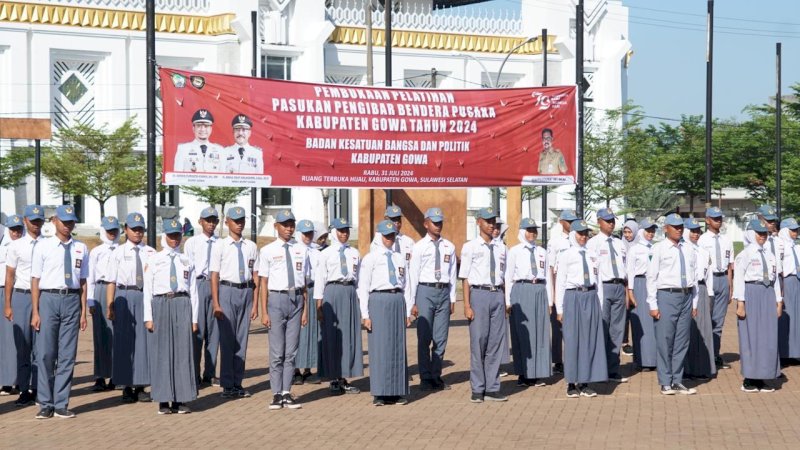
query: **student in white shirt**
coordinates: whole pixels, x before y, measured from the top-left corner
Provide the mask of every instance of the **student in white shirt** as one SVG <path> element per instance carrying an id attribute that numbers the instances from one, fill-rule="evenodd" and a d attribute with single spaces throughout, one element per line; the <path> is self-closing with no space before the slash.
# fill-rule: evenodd
<path id="1" fill-rule="evenodd" d="M 465 243 L 462 248 L 459 276 L 462 280 L 464 294 L 464 314 L 469 322 L 470 346 L 470 382 L 472 394 L 470 401 L 474 403 L 481 403 L 485 400 L 503 402 L 509 399 L 500 392 L 500 366 L 503 355 L 503 346 L 507 339 L 508 329 L 503 285 L 506 259 L 506 246 L 495 242 L 492 236 L 498 214 L 492 207 L 479 209 L 477 216 L 479 235 L 473 240 Z"/>
<path id="2" fill-rule="evenodd" d="M 561 227 L 561 232 L 556 234 L 549 240 L 547 250 L 547 257 L 551 291 L 555 290 L 555 284 L 557 261 L 560 254 L 570 247 L 571 243 L 569 237 L 571 229 L 571 224 L 578 219 L 574 210 L 566 209 L 561 212 L 559 219 L 559 224 Z M 551 346 L 551 355 L 553 363 L 553 372 L 557 374 L 563 373 L 563 339 L 561 322 L 557 318 L 557 313 L 553 303 L 551 301 L 550 308 Z M 551 292 L 550 297 L 553 302 L 555 297 L 554 292 Z"/>
<path id="3" fill-rule="evenodd" d="M 269 331 L 270 386 L 273 394 L 273 399 L 268 408 L 274 410 L 283 408 L 296 409 L 303 407 L 291 394 L 291 390 L 297 352 L 299 344 L 301 328 L 307 326 L 308 316 L 308 302 L 305 277 L 308 247 L 293 240 L 296 224 L 295 217 L 290 210 L 278 212 L 274 226 L 277 234 L 277 239 L 261 249 L 259 256 L 260 296 L 262 323 Z"/>
<path id="4" fill-rule="evenodd" d="M 778 321 L 782 314 L 783 300 L 781 285 L 779 278 L 780 269 L 778 261 L 769 249 L 768 238 L 768 228 L 756 219 L 750 222 L 750 232 L 754 233 L 753 242 L 737 255 L 735 262 L 734 287 L 734 298 L 737 302 L 737 309 L 741 372 L 744 379 L 741 388 L 745 393 L 762 392 L 772 392 L 775 388 L 765 382 L 780 377 L 780 363 L 778 347 Z"/>
<path id="5" fill-rule="evenodd" d="M 112 369 L 113 365 L 113 324 L 108 318 L 107 286 L 109 282 L 110 259 L 113 252 L 118 246 L 118 240 L 120 233 L 120 224 L 115 216 L 106 216 L 101 221 L 101 230 L 99 234 L 102 243 L 91 250 L 89 260 L 89 277 L 87 281 L 87 291 L 89 311 L 92 319 L 94 366 L 95 385 L 91 388 L 95 392 L 101 392 L 107 390 L 113 390 L 115 387 L 112 381 L 113 373 Z M 108 384 L 105 379 L 109 379 Z"/>
<path id="6" fill-rule="evenodd" d="M 258 317 L 258 300 L 259 286 L 256 282 L 258 275 L 258 251 L 255 243 L 242 237 L 246 219 L 245 208 L 234 206 L 228 210 L 226 222 L 229 232 L 228 237 L 219 240 L 214 244 L 209 265 L 213 312 L 218 321 L 220 340 L 220 383 L 223 389 L 222 398 L 251 398 L 251 393 L 242 387 L 244 376 L 247 346 L 250 327 L 250 322 Z"/>
<path id="7" fill-rule="evenodd" d="M 716 375 L 717 371 L 713 353 L 714 345 L 711 316 L 711 300 L 714 294 L 714 280 L 712 274 L 713 262 L 709 253 L 706 249 L 697 245 L 702 232 L 700 223 L 694 218 L 685 219 L 684 241 L 689 243 L 688 248 L 695 251 L 697 260 L 696 271 L 698 298 L 696 309 L 691 323 L 689 346 L 685 366 L 685 378 L 706 380 Z"/>
<path id="8" fill-rule="evenodd" d="M 608 378 L 608 373 L 601 313 L 604 286 L 599 280 L 598 256 L 587 247 L 589 227 L 584 220 L 573 221 L 570 236 L 572 244 L 559 258 L 556 275 L 555 303 L 559 321 L 562 322 L 564 338 L 564 377 L 567 384 L 567 398 L 594 397 L 598 394 L 590 387 L 588 383 L 605 382 Z"/>
<path id="9" fill-rule="evenodd" d="M 413 239 L 407 236 L 402 234 L 403 218 L 401 207 L 395 205 L 391 205 L 386 208 L 384 219 L 389 220 L 393 223 L 397 231 L 397 235 L 392 250 L 401 254 L 404 258 L 407 265 L 411 258 L 412 249 L 414 245 Z M 370 251 L 377 250 L 382 250 L 383 246 L 380 234 L 376 232 L 370 246 Z"/>
<path id="10" fill-rule="evenodd" d="M 43 241 L 33 250 L 31 270 L 32 312 L 31 324 L 38 333 L 36 338 L 37 360 L 39 371 L 37 397 L 40 409 L 36 419 L 48 419 L 54 416 L 62 418 L 74 418 L 76 414 L 68 409 L 78 342 L 78 331 L 85 331 L 87 324 L 87 303 L 86 280 L 88 273 L 88 248 L 82 242 L 72 239 L 71 234 L 77 219 L 71 206 L 62 205 L 57 208 L 53 223 L 57 232 L 54 237 Z"/>
<path id="11" fill-rule="evenodd" d="M 688 388 L 682 384 L 686 356 L 688 349 L 692 316 L 696 311 L 697 300 L 696 277 L 696 255 L 682 239 L 684 220 L 677 214 L 673 213 L 667 216 L 665 223 L 665 239 L 654 246 L 653 253 L 647 272 L 647 302 L 655 322 L 657 353 L 657 376 L 662 395 L 672 395 L 676 394 L 691 395 L 696 393 L 695 388 Z"/>
<path id="12" fill-rule="evenodd" d="M 546 249 L 536 245 L 538 234 L 538 226 L 532 218 L 525 218 L 520 222 L 518 239 L 520 243 L 515 246 L 508 252 L 507 267 L 505 274 L 505 293 L 506 307 L 511 311 L 509 316 L 514 367 L 518 377 L 517 386 L 545 386 L 544 378 L 552 376 L 549 315 L 552 291 L 549 278 Z"/>
<path id="13" fill-rule="evenodd" d="M 108 317 L 113 323 L 114 330 L 113 349 L 113 379 L 115 384 L 125 386 L 122 395 L 122 403 L 147 402 L 152 400 L 145 391 L 145 387 L 150 385 L 150 373 L 148 351 L 149 334 L 145 328 L 143 319 L 144 309 L 143 297 L 144 275 L 144 268 L 147 264 L 148 259 L 156 253 L 154 248 L 144 244 L 145 223 L 142 214 L 133 211 L 126 218 L 125 228 L 126 242 L 115 249 L 110 258 L 107 289 Z"/>
<path id="14" fill-rule="evenodd" d="M 629 308 L 631 308 L 631 325 L 633 349 L 633 361 L 636 369 L 646 372 L 654 371 L 657 363 L 657 355 L 654 320 L 650 315 L 650 310 L 647 300 L 647 288 L 646 275 L 652 255 L 653 247 L 653 239 L 658 227 L 649 217 L 643 219 L 639 225 L 634 244 L 629 248 L 626 259 L 626 272 L 628 276 L 628 284 L 627 288 Z"/>
<path id="15" fill-rule="evenodd" d="M 210 273 L 209 269 L 212 249 L 218 238 L 215 231 L 219 223 L 219 214 L 214 207 L 208 206 L 201 211 L 199 221 L 201 232 L 189 238 L 184 244 L 184 253 L 192 262 L 194 266 L 198 293 L 198 331 L 194 336 L 194 357 L 195 373 L 201 384 L 220 386 L 220 381 L 217 375 L 217 360 L 219 348 L 219 333 L 217 320 L 214 314 L 211 290 Z M 203 371 L 200 370 L 201 356 L 203 360 Z"/>
<path id="16" fill-rule="evenodd" d="M 779 350 L 781 359 L 800 359 L 800 249 L 796 243 L 800 226 L 794 217 L 782 220 L 779 235 L 784 243 L 785 252 L 782 266 L 783 294 L 784 309 L 779 320 Z"/>
<path id="17" fill-rule="evenodd" d="M 454 244 L 440 235 L 446 220 L 442 208 L 434 207 L 426 211 L 423 225 L 427 231 L 426 235 L 414 245 L 410 262 L 407 283 L 410 295 L 414 302 L 412 313 L 417 319 L 418 362 L 420 377 L 420 387 L 422 391 L 441 390 L 449 390 L 450 386 L 442 380 L 442 367 L 449 333 L 450 317 L 454 311 L 456 299 L 457 264 Z"/>
<path id="18" fill-rule="evenodd" d="M 0 396 L 12 395 L 18 393 L 17 380 L 17 351 L 14 333 L 14 325 L 12 321 L 4 317 L 0 321 Z M 24 236 L 24 221 L 21 215 L 12 215 L 7 218 L 5 227 L 0 226 L 0 263 L 0 303 L 5 309 L 5 302 L 6 262 L 8 249 L 11 243 Z"/>
<path id="19" fill-rule="evenodd" d="M 313 221 L 304 219 L 297 222 L 296 233 L 298 244 L 306 249 L 306 257 L 304 267 L 304 282 L 308 298 L 308 306 L 306 310 L 308 317 L 306 326 L 301 328 L 299 346 L 295 363 L 295 373 L 291 384 L 300 385 L 305 383 L 320 384 L 321 380 L 317 373 L 312 376 L 311 369 L 316 369 L 319 373 L 320 348 L 321 344 L 319 320 L 317 316 L 316 305 L 313 299 L 314 279 L 316 267 L 320 256 L 320 252 L 315 241 L 316 230 Z"/>
<path id="20" fill-rule="evenodd" d="M 193 351 L 194 334 L 198 331 L 198 296 L 195 269 L 189 257 L 181 253 L 182 227 L 178 220 L 165 221 L 164 228 L 165 246 L 161 251 L 149 258 L 144 274 L 144 287 L 143 294 L 145 327 L 151 333 L 152 381 L 151 397 L 159 403 L 158 414 L 187 414 L 192 410 L 185 404 L 198 398 Z"/>
<path id="21" fill-rule="evenodd" d="M 34 343 L 34 330 L 31 326 L 32 309 L 31 284 L 31 268 L 33 251 L 45 238 L 40 235 L 44 221 L 44 209 L 38 205 L 27 205 L 24 211 L 25 234 L 10 244 L 6 256 L 5 289 L 5 305 L 4 314 L 6 319 L 13 322 L 17 363 L 16 374 L 20 394 L 14 405 L 20 407 L 33 405 L 37 397 L 38 375 L 36 349 Z"/>
<path id="22" fill-rule="evenodd" d="M 382 406 L 388 403 L 403 405 L 408 403 L 406 397 L 409 393 L 406 336 L 406 328 L 410 327 L 412 320 L 411 309 L 413 304 L 409 293 L 404 291 L 406 284 L 406 263 L 401 254 L 392 250 L 396 236 L 396 227 L 392 221 L 384 220 L 378 224 L 377 229 L 382 238 L 382 250 L 374 250 L 364 257 L 360 267 L 358 294 L 363 325 L 368 332 L 368 340 L 370 360 L 370 393 L 374 396 L 373 405 Z"/>

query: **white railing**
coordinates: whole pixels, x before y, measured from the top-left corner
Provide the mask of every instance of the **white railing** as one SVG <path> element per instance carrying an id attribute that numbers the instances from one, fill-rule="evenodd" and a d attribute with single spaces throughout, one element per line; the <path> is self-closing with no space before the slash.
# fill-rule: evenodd
<path id="1" fill-rule="evenodd" d="M 392 24 L 394 29 L 413 30 L 420 30 L 432 32 L 510 36 L 518 36 L 522 34 L 522 22 L 520 17 L 516 14 L 507 10 L 501 12 L 491 9 L 482 10 L 475 8 L 456 8 L 432 11 L 430 7 L 419 3 L 401 4 L 401 10 L 392 14 Z M 365 9 L 363 0 L 330 0 L 327 9 L 327 16 L 335 26 L 350 26 L 361 27 L 365 26 Z M 373 26 L 377 28 L 384 28 L 384 15 L 382 11 L 373 11 L 372 18 Z"/>
<path id="2" fill-rule="evenodd" d="M 31 2 L 52 5 L 75 6 L 97 8 L 102 8 L 126 10 L 139 10 L 144 11 L 146 6 L 146 0 L 34 0 Z M 174 13 L 182 12 L 199 13 L 209 10 L 211 0 L 156 0 L 156 11 Z"/>

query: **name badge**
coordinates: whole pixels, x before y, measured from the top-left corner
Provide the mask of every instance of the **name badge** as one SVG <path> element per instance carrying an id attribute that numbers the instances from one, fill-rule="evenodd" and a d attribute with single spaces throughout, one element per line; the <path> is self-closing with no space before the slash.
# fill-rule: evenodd
<path id="1" fill-rule="evenodd" d="M 451 255 L 448 254 L 444 255 L 444 259 L 443 259 L 445 263 L 450 263 L 450 256 Z"/>
<path id="2" fill-rule="evenodd" d="M 251 259 L 249 260 L 248 261 L 248 268 L 252 270 L 254 265 L 254 261 L 255 260 Z"/>
<path id="3" fill-rule="evenodd" d="M 544 269 L 545 267 L 545 263 L 544 261 L 540 261 L 539 264 L 539 268 Z"/>
<path id="4" fill-rule="evenodd" d="M 409 261 L 411 257 L 411 254 L 410 253 L 406 253 L 405 256 L 406 261 Z"/>
<path id="5" fill-rule="evenodd" d="M 188 280 L 189 278 L 189 271 L 184 271 L 183 274 L 184 280 Z"/>
<path id="6" fill-rule="evenodd" d="M 402 267 L 400 267 L 398 268 L 399 274 L 401 277 L 404 276 L 404 268 Z"/>
<path id="7" fill-rule="evenodd" d="M 80 269 L 82 264 L 82 259 L 79 258 L 75 260 L 75 269 Z"/>
<path id="8" fill-rule="evenodd" d="M 295 270 L 299 272 L 300 271 L 302 271 L 302 262 L 296 262 L 295 266 Z"/>

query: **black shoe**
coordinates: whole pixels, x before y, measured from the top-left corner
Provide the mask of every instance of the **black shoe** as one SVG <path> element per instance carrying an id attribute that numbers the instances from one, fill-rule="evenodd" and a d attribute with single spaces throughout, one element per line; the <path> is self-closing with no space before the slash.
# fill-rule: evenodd
<path id="1" fill-rule="evenodd" d="M 434 391 L 436 388 L 436 383 L 434 380 L 422 379 L 420 383 L 420 390 L 425 392 Z"/>
<path id="2" fill-rule="evenodd" d="M 200 379 L 198 384 L 202 386 L 211 386 L 211 382 L 212 378 L 210 377 L 205 377 L 205 376 Z"/>
<path id="3" fill-rule="evenodd" d="M 672 388 L 676 393 L 684 395 L 693 395 L 697 393 L 696 389 L 692 388 L 689 388 L 680 383 L 676 383 L 672 385 Z"/>
<path id="4" fill-rule="evenodd" d="M 597 396 L 597 393 L 586 384 L 582 384 L 578 386 L 580 392 L 580 396 L 585 397 L 591 398 Z"/>
<path id="5" fill-rule="evenodd" d="M 104 379 L 100 378 L 98 378 L 95 383 L 92 387 L 91 390 L 94 392 L 102 392 L 108 389 L 107 388 L 107 387 Z"/>
<path id="6" fill-rule="evenodd" d="M 281 395 L 276 393 L 273 397 L 273 401 L 269 404 L 269 409 L 272 410 L 278 410 L 283 408 L 283 399 Z"/>
<path id="7" fill-rule="evenodd" d="M 132 388 L 127 386 L 123 389 L 122 398 L 122 403 L 130 404 L 131 403 L 135 403 L 136 401 L 136 396 Z"/>
<path id="8" fill-rule="evenodd" d="M 292 381 L 292 385 L 303 385 L 305 381 L 304 378 L 300 372 L 296 372 L 293 376 Z"/>
<path id="9" fill-rule="evenodd" d="M 770 393 L 775 391 L 775 388 L 769 385 L 763 380 L 755 380 L 760 391 L 760 392 L 765 393 Z"/>
<path id="10" fill-rule="evenodd" d="M 527 386 L 534 387 L 541 387 L 546 386 L 546 383 L 541 379 L 525 379 L 525 382 Z"/>
<path id="11" fill-rule="evenodd" d="M 246 390 L 241 386 L 233 386 L 236 391 L 236 397 L 241 398 L 248 398 L 252 396 L 251 392 L 250 392 Z"/>
<path id="12" fill-rule="evenodd" d="M 373 403 L 374 406 L 385 406 L 385 401 L 382 397 L 378 396 L 375 396 L 372 403 Z"/>
<path id="13" fill-rule="evenodd" d="M 284 406 L 290 409 L 298 409 L 302 408 L 302 404 L 296 401 L 289 393 L 285 393 L 282 397 L 282 401 Z"/>
<path id="14" fill-rule="evenodd" d="M 344 379 L 340 379 L 339 382 L 340 389 L 341 389 L 347 394 L 358 394 L 362 391 L 360 389 L 356 387 L 351 385 Z"/>
<path id="15" fill-rule="evenodd" d="M 53 417 L 54 413 L 54 408 L 44 407 L 36 414 L 35 419 L 49 419 Z"/>
<path id="16" fill-rule="evenodd" d="M 484 401 L 484 397 L 483 393 L 477 393 L 473 392 L 471 396 L 470 401 L 473 403 L 483 403 Z"/>
<path id="17" fill-rule="evenodd" d="M 150 394 L 144 391 L 144 388 L 137 388 L 136 393 L 136 401 L 145 403 L 153 401 L 150 395 Z"/>
<path id="18" fill-rule="evenodd" d="M 190 408 L 183 403 L 177 402 L 173 402 L 172 405 L 171 409 L 173 413 L 180 414 L 189 414 L 192 412 Z"/>
<path id="19" fill-rule="evenodd" d="M 715 364 L 717 369 L 730 369 L 731 367 L 729 364 L 725 363 L 721 357 L 717 357 L 716 359 L 715 357 Z"/>
<path id="20" fill-rule="evenodd" d="M 406 397 L 399 397 L 395 402 L 396 405 L 406 405 L 409 403 Z"/>
<path id="21" fill-rule="evenodd" d="M 759 388 L 756 383 L 752 380 L 748 379 L 744 379 L 743 384 L 742 382 L 741 390 L 746 393 L 754 393 L 759 392 Z"/>
<path id="22" fill-rule="evenodd" d="M 12 386 L 2 386 L 2 388 L 0 388 L 0 396 L 7 396 L 12 395 Z"/>
<path id="23" fill-rule="evenodd" d="M 221 394 L 222 398 L 238 398 L 238 391 L 237 389 L 232 387 L 233 388 L 224 388 Z"/>
<path id="24" fill-rule="evenodd" d="M 329 393 L 334 396 L 336 396 L 343 395 L 345 391 L 344 390 L 340 385 L 338 380 L 335 380 L 330 382 L 329 389 Z"/>
<path id="25" fill-rule="evenodd" d="M 527 381 L 523 376 L 519 376 L 517 381 L 516 385 L 521 387 L 526 386 L 528 386 Z"/>
<path id="26" fill-rule="evenodd" d="M 610 374 L 608 378 L 609 383 L 610 382 L 619 383 L 625 383 L 629 382 L 629 378 L 623 376 L 617 373 L 613 374 Z"/>
<path id="27" fill-rule="evenodd" d="M 308 373 L 308 375 L 304 374 L 303 378 L 305 383 L 312 384 L 316 385 L 321 384 L 321 380 L 318 374 L 314 374 Z"/>
<path id="28" fill-rule="evenodd" d="M 563 363 L 555 363 L 553 368 L 553 372 L 556 374 L 563 374 L 564 370 L 564 368 Z"/>
<path id="29" fill-rule="evenodd" d="M 581 392 L 577 387 L 575 384 L 570 383 L 567 387 L 567 397 L 570 398 L 577 398 L 579 397 Z"/>
<path id="30" fill-rule="evenodd" d="M 59 409 L 55 409 L 54 412 L 55 417 L 69 419 L 77 417 L 75 413 L 65 408 L 61 408 Z"/>
<path id="31" fill-rule="evenodd" d="M 631 345 L 627 344 L 624 344 L 622 348 L 622 353 L 628 356 L 632 356 L 633 354 L 633 348 Z"/>
<path id="32" fill-rule="evenodd" d="M 106 385 L 106 390 L 108 391 L 112 391 L 116 389 L 116 385 L 113 383 L 113 379 L 109 379 L 109 381 Z"/>
<path id="33" fill-rule="evenodd" d="M 15 401 L 14 405 L 17 407 L 24 407 L 32 405 L 35 403 L 35 397 L 28 391 L 23 391 L 19 396 L 19 398 Z"/>
<path id="34" fill-rule="evenodd" d="M 172 414 L 172 410 L 167 402 L 160 402 L 159 404 L 158 415 L 167 415 Z"/>
<path id="35" fill-rule="evenodd" d="M 440 377 L 435 380 L 435 386 L 437 390 L 451 390 L 451 386 L 449 384 L 445 383 L 441 377 Z"/>
<path id="36" fill-rule="evenodd" d="M 486 392 L 484 396 L 485 400 L 490 401 L 500 402 L 504 402 L 508 400 L 507 396 L 503 395 L 499 392 Z"/>

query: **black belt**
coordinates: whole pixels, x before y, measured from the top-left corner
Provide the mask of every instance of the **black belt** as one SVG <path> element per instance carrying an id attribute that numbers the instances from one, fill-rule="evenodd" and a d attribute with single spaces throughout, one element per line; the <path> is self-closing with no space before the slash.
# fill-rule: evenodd
<path id="1" fill-rule="evenodd" d="M 13 291 L 16 292 L 28 294 L 32 293 L 30 289 L 28 289 L 14 288 Z"/>
<path id="2" fill-rule="evenodd" d="M 492 291 L 492 292 L 496 291 L 500 291 L 504 290 L 504 286 L 500 285 L 501 286 L 481 285 L 471 285 L 470 288 L 472 289 L 483 290 Z"/>
<path id="3" fill-rule="evenodd" d="M 546 280 L 535 278 L 537 279 L 531 280 L 517 280 L 513 283 L 530 284 L 545 284 Z"/>
<path id="4" fill-rule="evenodd" d="M 393 288 L 392 289 L 374 290 L 370 292 L 372 293 L 403 293 L 403 289 L 397 288 Z"/>
<path id="5" fill-rule="evenodd" d="M 303 293 L 306 290 L 302 288 L 295 288 L 297 289 L 281 290 L 269 290 L 270 293 L 289 294 L 295 293 L 294 294 L 294 295 Z"/>
<path id="6" fill-rule="evenodd" d="M 310 282 L 306 284 L 306 287 L 311 288 L 309 287 L 314 287 L 315 283 L 316 282 Z"/>
<path id="7" fill-rule="evenodd" d="M 330 281 L 325 284 L 327 285 L 331 285 L 331 284 L 336 285 L 340 285 L 351 286 L 356 284 L 353 280 L 346 280 L 348 281 L 342 280 L 337 280 L 335 281 Z"/>
<path id="8" fill-rule="evenodd" d="M 243 283 L 235 283 L 223 280 L 224 281 L 220 281 L 220 284 L 223 285 L 240 289 L 250 288 L 251 289 L 255 287 L 254 283 L 252 281 L 248 281 Z"/>
<path id="9" fill-rule="evenodd" d="M 420 282 L 417 284 L 424 286 L 433 288 L 442 289 L 449 288 L 451 284 L 447 283 L 443 283 L 439 282 L 434 283 L 426 282 Z"/>
<path id="10" fill-rule="evenodd" d="M 589 286 L 583 286 L 567 289 L 565 290 L 570 291 L 587 292 L 596 290 L 596 285 L 593 285 Z"/>
<path id="11" fill-rule="evenodd" d="M 625 280 L 620 278 L 614 278 L 614 279 L 603 281 L 603 283 L 608 284 L 625 284 Z"/>
<path id="12" fill-rule="evenodd" d="M 63 295 L 74 294 L 78 294 L 82 291 L 79 289 L 73 289 L 66 288 L 62 289 L 40 289 L 40 292 L 58 294 Z"/>
<path id="13" fill-rule="evenodd" d="M 661 288 L 657 290 L 662 291 L 673 293 L 679 293 L 686 294 L 690 292 L 692 288 L 688 287 L 684 288 Z"/>
<path id="14" fill-rule="evenodd" d="M 706 285 L 706 281 L 704 280 L 700 281 L 698 281 L 698 285 L 706 286 L 704 285 Z"/>
<path id="15" fill-rule="evenodd" d="M 210 279 L 208 277 L 204 275 L 201 275 L 196 277 L 197 280 L 206 280 Z"/>
<path id="16" fill-rule="evenodd" d="M 726 271 L 722 271 L 724 272 L 713 272 L 713 275 L 716 276 L 725 276 L 729 273 Z"/>
<path id="17" fill-rule="evenodd" d="M 635 275 L 634 278 L 646 278 L 646 275 Z"/>
<path id="18" fill-rule="evenodd" d="M 123 290 L 131 290 L 142 291 L 143 289 L 136 286 L 121 285 L 117 285 L 117 288 Z"/>
<path id="19" fill-rule="evenodd" d="M 98 280 L 94 283 L 97 284 L 112 284 L 108 281 L 104 280 Z"/>
<path id="20" fill-rule="evenodd" d="M 772 287 L 774 284 L 774 282 L 770 282 L 767 284 L 765 284 L 761 281 L 746 281 L 745 284 L 749 284 L 762 285 L 768 287 Z"/>
<path id="21" fill-rule="evenodd" d="M 166 292 L 168 293 L 156 294 L 155 297 L 162 297 L 170 299 L 185 297 L 187 297 L 190 295 L 186 292 Z"/>

